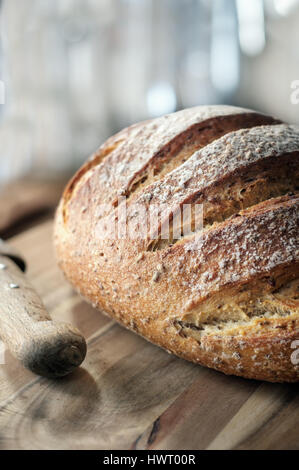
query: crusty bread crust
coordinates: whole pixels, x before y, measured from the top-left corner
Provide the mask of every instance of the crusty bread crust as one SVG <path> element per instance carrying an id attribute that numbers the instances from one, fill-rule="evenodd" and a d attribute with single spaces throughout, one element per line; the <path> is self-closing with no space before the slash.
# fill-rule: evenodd
<path id="1" fill-rule="evenodd" d="M 298 284 L 299 272 L 298 220 L 299 207 L 298 184 L 299 130 L 249 110 L 224 106 L 194 108 L 133 126 L 110 138 L 77 173 L 66 188 L 56 214 L 55 243 L 58 261 L 67 278 L 85 298 L 127 327 L 169 351 L 187 359 L 227 373 L 261 380 L 294 382 L 299 380 L 299 366 L 291 361 L 293 341 L 299 340 Z M 162 239 L 161 228 L 165 220 L 174 220 L 176 212 L 186 203 L 203 205 L 203 226 L 200 231 L 177 238 L 170 232 L 168 239 Z M 101 238 L 104 223 L 117 217 L 121 196 L 126 196 L 128 220 L 136 221 L 135 236 L 117 239 Z M 152 203 L 167 205 L 155 227 L 149 229 L 146 222 L 146 236 L 138 238 L 140 227 L 135 208 L 140 203 L 148 211 Z"/>

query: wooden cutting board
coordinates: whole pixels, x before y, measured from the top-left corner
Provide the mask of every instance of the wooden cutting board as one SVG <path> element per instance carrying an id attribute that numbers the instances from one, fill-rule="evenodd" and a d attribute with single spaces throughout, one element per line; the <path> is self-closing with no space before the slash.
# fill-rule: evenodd
<path id="1" fill-rule="evenodd" d="M 63 278 L 55 263 L 52 248 L 52 222 L 47 222 L 18 236 L 10 242 L 23 253 L 28 262 L 28 275 L 54 318 L 69 321 L 79 327 L 88 340 L 88 354 L 83 366 L 70 376 L 56 381 L 38 377 L 23 369 L 9 353 L 5 352 L 5 364 L 0 365 L 0 449 L 165 449 L 170 450 L 191 449 L 299 449 L 299 384 L 288 385 L 263 383 L 228 376 L 187 362 L 169 354 L 120 326 L 90 306 L 76 294 Z"/>

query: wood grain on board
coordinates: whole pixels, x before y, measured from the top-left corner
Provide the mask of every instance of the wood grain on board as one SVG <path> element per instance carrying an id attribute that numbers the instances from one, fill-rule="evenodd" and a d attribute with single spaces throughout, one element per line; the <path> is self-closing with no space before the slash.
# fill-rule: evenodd
<path id="1" fill-rule="evenodd" d="M 24 230 L 32 227 L 41 221 L 48 220 L 52 217 L 61 195 L 67 179 L 62 177 L 61 180 L 43 180 L 25 177 L 22 179 L 10 182 L 4 185 L 0 185 L 0 237 L 7 239 L 12 236 L 19 233 Z"/>
<path id="2" fill-rule="evenodd" d="M 5 364 L 0 365 L 0 449 L 165 449 L 170 450 L 191 449 L 299 449 L 299 384 L 290 385 L 262 383 L 225 375 L 187 362 L 169 354 L 120 326 L 90 306 L 76 294 L 65 280 L 55 264 L 52 248 L 52 222 L 47 222 L 14 238 L 11 242 L 26 257 L 28 264 L 28 275 L 54 319 L 70 322 L 81 329 L 88 341 L 88 354 L 81 368 L 66 378 L 53 380 L 38 377 L 25 370 L 9 353 L 5 352 Z"/>

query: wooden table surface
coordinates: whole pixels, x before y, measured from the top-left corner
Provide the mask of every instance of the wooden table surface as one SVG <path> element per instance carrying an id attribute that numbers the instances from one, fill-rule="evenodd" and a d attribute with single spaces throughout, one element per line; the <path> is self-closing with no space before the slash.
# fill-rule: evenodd
<path id="1" fill-rule="evenodd" d="M 46 222 L 12 239 L 11 243 L 23 253 L 28 262 L 28 275 L 54 318 L 69 321 L 79 327 L 88 340 L 88 355 L 81 368 L 71 375 L 56 381 L 38 377 L 25 370 L 9 353 L 5 352 L 5 364 L 0 365 L 0 449 L 165 449 L 170 450 L 191 449 L 299 449 L 299 384 L 291 385 L 260 383 L 226 375 L 178 359 L 123 328 L 90 306 L 76 294 L 63 278 L 55 263 L 51 244 L 52 222 Z"/>

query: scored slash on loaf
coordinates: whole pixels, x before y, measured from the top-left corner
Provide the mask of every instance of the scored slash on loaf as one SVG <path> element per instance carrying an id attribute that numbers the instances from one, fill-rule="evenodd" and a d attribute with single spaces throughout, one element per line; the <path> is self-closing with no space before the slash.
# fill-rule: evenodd
<path id="1" fill-rule="evenodd" d="M 299 339 L 299 252 L 298 233 L 299 129 L 250 110 L 227 106 L 202 106 L 189 109 L 129 127 L 107 140 L 76 174 L 66 188 L 56 214 L 55 243 L 58 261 L 67 278 L 86 299 L 127 327 L 154 343 L 183 358 L 228 373 L 261 380 L 294 382 L 299 380 L 299 366 L 291 362 L 293 342 Z M 126 204 L 127 222 L 136 222 L 135 231 L 138 235 L 136 207 L 141 206 L 147 215 L 153 205 L 164 205 L 155 226 L 142 237 L 100 237 L 101 228 L 109 221 L 117 220 L 122 204 Z M 179 218 L 180 237 L 175 230 L 175 214 L 187 203 L 191 208 L 191 226 L 195 228 L 194 207 L 200 204 L 203 208 L 203 225 L 194 233 L 185 234 L 184 223 Z M 167 237 L 163 236 L 163 224 L 168 221 L 170 229 Z"/>

